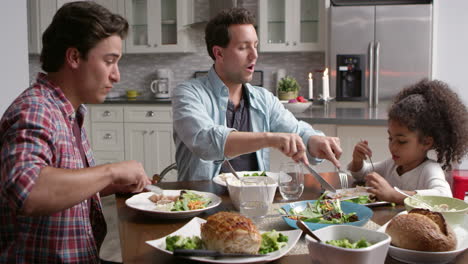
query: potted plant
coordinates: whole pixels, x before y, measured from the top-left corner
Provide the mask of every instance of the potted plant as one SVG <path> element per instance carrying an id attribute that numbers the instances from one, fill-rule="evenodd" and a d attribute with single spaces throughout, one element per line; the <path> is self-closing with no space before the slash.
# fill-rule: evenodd
<path id="1" fill-rule="evenodd" d="M 299 84 L 297 83 L 296 79 L 290 76 L 286 76 L 283 78 L 278 82 L 277 95 L 280 100 L 284 100 L 295 99 L 298 95 L 300 88 Z"/>

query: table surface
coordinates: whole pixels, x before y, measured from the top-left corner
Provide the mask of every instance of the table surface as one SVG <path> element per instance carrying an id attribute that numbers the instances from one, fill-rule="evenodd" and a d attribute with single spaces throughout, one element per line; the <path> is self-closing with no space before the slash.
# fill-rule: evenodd
<path id="1" fill-rule="evenodd" d="M 157 260 L 158 263 L 194 263 L 194 261 L 183 259 L 175 258 L 167 254 L 162 253 L 146 244 L 145 241 L 157 239 L 165 236 L 175 231 L 187 223 L 192 218 L 184 219 L 160 219 L 154 218 L 132 209 L 125 205 L 125 200 L 132 195 L 120 194 L 116 196 L 116 202 L 123 262 L 126 264 L 135 263 L 153 263 Z M 234 209 L 226 187 L 218 185 L 211 181 L 193 181 L 191 182 L 162 182 L 157 185 L 164 189 L 187 189 L 214 193 L 222 198 L 222 203 L 217 207 L 207 211 L 197 217 L 205 218 L 210 215 L 219 211 L 233 211 Z M 403 206 L 383 206 L 372 208 L 374 214 L 371 220 L 379 225 L 383 225 L 398 213 L 404 210 Z M 306 175 L 304 192 L 300 200 L 310 200 L 318 198 L 321 193 L 321 188 L 317 181 L 310 175 Z M 293 263 L 298 264 L 311 262 L 307 254 L 301 255 L 287 255 L 271 263 Z M 334 187 L 339 187 L 339 180 L 335 173 L 320 173 Z M 455 263 L 467 263 L 468 253 L 463 254 L 463 260 L 459 257 Z M 277 203 L 285 202 L 277 191 L 274 202 Z M 388 256 L 385 263 L 401 263 Z M 300 239 L 305 239 L 303 235 Z"/>

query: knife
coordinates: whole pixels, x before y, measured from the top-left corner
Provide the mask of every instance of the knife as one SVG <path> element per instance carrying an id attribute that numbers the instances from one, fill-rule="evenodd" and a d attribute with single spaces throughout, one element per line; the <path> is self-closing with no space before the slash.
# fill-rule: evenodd
<path id="1" fill-rule="evenodd" d="M 146 189 L 156 194 L 161 195 L 163 194 L 163 190 L 159 187 L 155 185 L 151 184 L 147 185 L 146 184 L 145 189 Z"/>
<path id="2" fill-rule="evenodd" d="M 187 257 L 191 256 L 206 257 L 217 257 L 215 258 L 224 257 L 263 257 L 267 255 L 259 254 L 237 253 L 224 253 L 217 251 L 212 250 L 192 249 L 176 249 L 173 251 L 173 255 L 179 257 Z"/>
<path id="3" fill-rule="evenodd" d="M 302 163 L 306 168 L 314 177 L 314 178 L 318 180 L 322 187 L 323 188 L 326 190 L 333 192 L 336 192 L 336 189 L 334 188 L 321 176 L 309 165 L 306 165 L 303 161 Z"/>

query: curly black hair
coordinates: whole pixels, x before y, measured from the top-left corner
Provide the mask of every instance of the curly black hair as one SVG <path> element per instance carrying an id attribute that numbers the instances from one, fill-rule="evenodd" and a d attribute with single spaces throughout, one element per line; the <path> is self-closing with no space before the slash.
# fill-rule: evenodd
<path id="1" fill-rule="evenodd" d="M 431 81 L 424 79 L 417 83 L 406 88 L 399 92 L 393 100 L 388 112 L 389 120 L 396 121 L 403 125 L 407 126 L 410 131 L 417 132 L 421 143 L 424 136 L 428 136 L 433 138 L 434 142 L 433 148 L 437 154 L 437 162 L 441 164 L 443 169 L 451 170 L 451 162 L 460 162 L 467 153 L 468 149 L 468 115 L 467 108 L 456 93 L 451 90 L 446 83 L 438 80 Z"/>

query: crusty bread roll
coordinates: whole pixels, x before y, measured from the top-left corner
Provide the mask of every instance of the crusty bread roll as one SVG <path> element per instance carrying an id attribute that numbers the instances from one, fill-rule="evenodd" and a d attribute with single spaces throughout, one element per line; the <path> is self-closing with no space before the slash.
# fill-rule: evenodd
<path id="1" fill-rule="evenodd" d="M 207 249 L 214 250 L 226 253 L 246 253 L 257 254 L 260 247 L 262 238 L 256 227 L 250 219 L 237 213 L 229 212 L 219 212 L 208 217 L 206 223 L 202 224 L 201 229 L 201 238 Z"/>
<path id="2" fill-rule="evenodd" d="M 411 210 L 407 215 L 399 215 L 392 219 L 392 220 L 387 227 L 385 232 L 391 236 L 391 244 L 397 247 L 414 250 L 435 252 L 456 250 L 457 241 L 454 233 L 450 226 L 446 222 L 442 214 L 436 212 L 432 212 L 426 209 L 418 209 L 420 208 Z"/>

